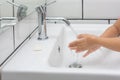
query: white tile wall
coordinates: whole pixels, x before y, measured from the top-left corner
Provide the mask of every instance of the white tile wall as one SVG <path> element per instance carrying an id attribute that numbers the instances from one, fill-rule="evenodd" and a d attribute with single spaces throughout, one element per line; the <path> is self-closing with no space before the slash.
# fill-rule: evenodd
<path id="1" fill-rule="evenodd" d="M 71 18 L 82 18 L 82 14 L 81 16 L 82 12 L 82 8 L 81 4 L 82 6 L 82 1 L 80 0 L 56 0 L 57 2 L 49 6 L 48 7 L 48 16 L 59 16 Z"/>
<path id="2" fill-rule="evenodd" d="M 84 4 L 84 18 L 91 18 L 104 19 L 111 18 L 109 19 L 116 18 L 120 17 L 120 10 L 119 12 L 120 6 L 120 0 L 83 0 Z M 82 18 L 82 0 L 56 0 L 57 2 L 49 6 L 48 7 L 48 16 L 60 16 L 70 18 Z M 36 9 L 34 8 L 40 4 L 42 4 L 44 0 L 34 0 L 36 1 L 30 0 L 15 0 L 15 4 L 16 3 L 24 4 L 28 6 L 28 14 Z M 17 9 L 16 7 L 16 9 L 15 12 Z M 49 0 L 51 1 L 53 0 Z M 15 13 L 16 15 L 16 12 Z"/>
<path id="3" fill-rule="evenodd" d="M 120 0 L 83 0 L 84 4 L 84 18 L 97 18 L 104 19 L 102 18 L 106 19 L 109 18 L 113 19 L 111 18 L 116 18 L 120 17 Z M 56 0 L 57 2 L 49 6 L 48 7 L 48 16 L 59 16 L 71 18 L 82 18 L 82 0 Z M 15 0 L 15 3 L 22 4 L 24 4 L 28 6 L 29 7 L 28 12 L 28 14 L 33 11 L 34 11 L 35 7 L 39 5 L 40 4 L 42 4 L 44 0 L 33 0 L 35 1 L 31 0 Z M 12 14 L 12 9 L 11 5 L 5 2 L 7 0 L 1 0 L 0 3 L 4 3 L 5 4 L 1 6 L 3 6 L 2 9 L 2 16 L 11 16 Z M 16 9 L 15 12 L 17 9 L 16 7 Z M 16 12 L 15 13 L 16 15 Z"/>
<path id="4" fill-rule="evenodd" d="M 108 24 L 108 20 L 70 20 L 71 23 L 76 24 Z"/>
<path id="5" fill-rule="evenodd" d="M 110 20 L 110 24 L 114 24 L 116 20 Z"/>
<path id="6" fill-rule="evenodd" d="M 32 14 L 26 17 L 26 18 L 15 25 L 15 48 L 19 46 L 30 34 L 37 26 L 38 25 L 37 20 L 37 13 L 33 13 L 35 14 Z"/>
<path id="7" fill-rule="evenodd" d="M 97 18 L 101 19 L 104 18 L 102 19 L 109 18 L 116 18 L 120 17 L 120 0 L 84 0 L 84 18 Z"/>
<path id="8" fill-rule="evenodd" d="M 31 12 L 35 11 L 35 9 L 38 5 L 43 4 L 44 0 L 14 0 L 16 4 L 23 4 L 27 6 L 28 7 L 27 14 L 28 16 Z M 15 7 L 15 16 L 17 13 L 17 9 L 19 8 Z"/>
<path id="9" fill-rule="evenodd" d="M 0 17 L 9 17 L 13 16 L 13 12 L 12 5 L 11 5 L 6 2 L 8 0 L 0 0 L 1 5 L 0 6 Z M 11 1 L 13 0 L 9 0 Z"/>
<path id="10" fill-rule="evenodd" d="M 11 54 L 14 48 L 13 45 L 13 27 L 6 27 L 8 28 L 0 29 L 0 64 Z"/>

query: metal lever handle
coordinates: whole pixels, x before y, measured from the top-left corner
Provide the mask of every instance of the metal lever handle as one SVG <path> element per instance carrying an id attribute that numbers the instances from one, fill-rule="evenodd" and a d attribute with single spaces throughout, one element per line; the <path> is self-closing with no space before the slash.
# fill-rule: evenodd
<path id="1" fill-rule="evenodd" d="M 56 3 L 56 0 L 53 1 L 45 4 L 45 8 L 46 7 L 52 4 Z"/>
<path id="2" fill-rule="evenodd" d="M 36 6 L 36 10 L 38 13 L 42 13 L 43 15 L 44 11 L 42 6 L 38 6 L 37 8 Z"/>

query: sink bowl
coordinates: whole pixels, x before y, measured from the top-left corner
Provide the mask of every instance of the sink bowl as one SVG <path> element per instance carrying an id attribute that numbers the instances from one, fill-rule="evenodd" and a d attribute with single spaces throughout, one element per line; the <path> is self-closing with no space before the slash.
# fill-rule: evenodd
<path id="1" fill-rule="evenodd" d="M 49 25 L 48 30 L 49 38 L 48 40 L 40 41 L 37 40 L 38 35 L 33 36 L 30 41 L 27 42 L 17 53 L 6 65 L 2 68 L 1 73 L 2 80 L 119 80 L 120 78 L 120 52 L 116 52 L 102 47 L 85 58 L 82 57 L 85 52 L 86 51 L 79 53 L 78 60 L 78 62 L 83 66 L 80 68 L 70 68 L 69 65 L 75 62 L 76 58 L 76 53 L 73 51 L 69 50 L 68 45 L 70 42 L 76 39 L 76 37 L 69 27 L 64 26 L 60 24 L 58 25 L 54 24 L 56 25 Z M 110 25 L 104 24 L 72 24 L 72 26 L 77 33 L 79 34 L 86 33 L 91 34 L 98 35 L 98 36 L 104 32 Z M 39 51 L 33 51 L 33 45 L 37 45 L 40 44 L 41 48 L 41 50 Z"/>
<path id="2" fill-rule="evenodd" d="M 120 52 L 113 51 L 106 48 L 102 47 L 88 56 L 89 57 L 84 58 L 82 57 L 83 55 L 86 51 L 79 53 L 80 54 L 76 56 L 76 53 L 68 48 L 68 44 L 72 41 L 76 39 L 76 35 L 73 33 L 69 27 L 65 27 L 64 30 L 59 37 L 57 41 L 57 43 L 53 50 L 53 51 L 50 55 L 48 61 L 49 66 L 60 70 L 61 73 L 60 74 L 58 70 L 59 76 L 58 74 L 54 75 L 57 76 L 61 77 L 59 78 L 64 80 L 64 77 L 66 77 L 66 79 L 73 80 L 73 79 L 76 80 L 119 80 L 120 78 L 120 71 L 119 73 L 120 67 L 119 63 L 120 59 Z M 73 29 L 79 34 L 85 33 L 89 34 L 93 34 L 98 36 L 104 32 L 108 26 L 108 25 L 103 26 L 101 25 L 93 25 L 89 26 L 83 25 L 79 26 L 75 25 L 72 25 Z M 76 62 L 80 62 L 78 63 L 81 64 L 82 67 L 78 68 L 70 68 L 70 65 L 76 61 L 76 59 L 76 57 L 78 61 Z M 59 80 L 58 78 L 57 80 Z"/>

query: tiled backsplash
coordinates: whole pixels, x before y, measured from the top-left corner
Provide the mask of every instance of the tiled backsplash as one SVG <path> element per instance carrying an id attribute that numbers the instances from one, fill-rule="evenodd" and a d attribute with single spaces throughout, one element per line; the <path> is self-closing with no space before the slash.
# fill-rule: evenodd
<path id="1" fill-rule="evenodd" d="M 87 18 L 92 19 L 90 18 L 99 19 L 118 19 L 116 18 L 120 17 L 120 0 L 83 0 L 84 2 L 83 1 L 84 7 L 84 18 Z"/>
<path id="2" fill-rule="evenodd" d="M 48 10 L 47 13 L 48 11 L 48 16 L 60 16 L 68 18 L 82 18 L 82 0 L 56 0 L 56 3 L 53 4 L 48 6 Z"/>
<path id="3" fill-rule="evenodd" d="M 2 62 L 4 62 L 5 59 L 11 54 L 14 49 L 13 38 L 13 28 L 14 27 L 10 26 L 2 29 L 0 29 L 0 64 L 1 66 Z"/>
<path id="4" fill-rule="evenodd" d="M 2 65 L 7 58 L 10 57 L 11 53 L 12 55 L 14 50 L 15 51 L 21 43 L 23 43 L 30 35 L 37 27 L 38 24 L 37 21 L 38 23 L 37 19 L 37 15 L 38 14 L 34 13 L 28 16 L 24 19 L 17 23 L 15 26 L 11 27 L 8 26 L 6 30 L 6 27 L 5 30 L 0 28 L 0 65 Z"/>
<path id="5" fill-rule="evenodd" d="M 5 1 L 7 0 L 0 0 L 0 17 L 9 17 L 13 16 L 13 7 L 9 4 Z M 11 1 L 13 0 L 8 0 Z"/>
<path id="6" fill-rule="evenodd" d="M 37 18 L 37 13 L 34 13 L 28 16 L 24 19 L 16 24 L 14 28 L 15 34 L 15 48 L 16 48 L 28 37 L 37 26 L 38 25 L 37 21 L 38 23 Z"/>
<path id="7" fill-rule="evenodd" d="M 95 19 L 94 20 L 96 19 L 97 20 L 101 19 L 99 20 L 103 20 L 112 19 L 110 20 L 117 19 L 120 15 L 120 0 L 55 0 L 58 1 L 54 4 L 49 6 L 48 9 L 48 16 L 59 16 L 66 17 L 72 19 L 87 20 L 87 19 L 91 20 Z"/>

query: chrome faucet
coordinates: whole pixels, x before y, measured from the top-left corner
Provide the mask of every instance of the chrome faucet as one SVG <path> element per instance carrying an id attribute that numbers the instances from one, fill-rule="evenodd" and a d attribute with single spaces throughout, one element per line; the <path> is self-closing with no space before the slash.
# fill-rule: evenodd
<path id="1" fill-rule="evenodd" d="M 46 25 L 46 20 L 61 20 L 65 22 L 68 26 L 70 26 L 70 22 L 66 19 L 61 17 L 48 17 L 46 16 L 47 10 L 47 6 L 56 2 L 57 1 L 53 1 L 49 3 L 47 3 L 47 0 L 45 0 L 45 1 L 44 5 L 43 5 L 36 7 L 36 10 L 38 14 L 38 40 L 43 40 L 48 39 Z"/>
<path id="2" fill-rule="evenodd" d="M 46 23 L 46 7 L 40 6 L 36 8 L 36 10 L 38 14 L 38 40 L 44 40 L 48 38 L 47 34 Z"/>
<path id="3" fill-rule="evenodd" d="M 71 23 L 65 18 L 61 17 L 46 17 L 46 20 L 56 20 L 66 22 L 64 23 L 68 26 L 70 26 Z"/>

